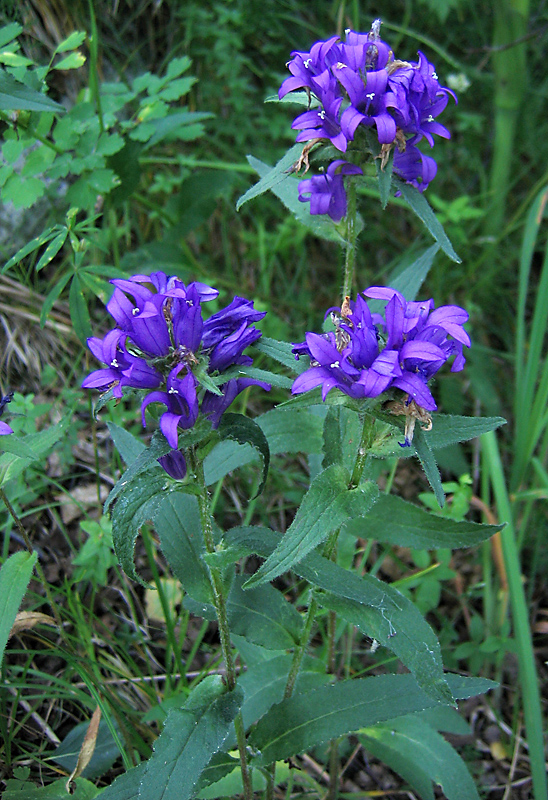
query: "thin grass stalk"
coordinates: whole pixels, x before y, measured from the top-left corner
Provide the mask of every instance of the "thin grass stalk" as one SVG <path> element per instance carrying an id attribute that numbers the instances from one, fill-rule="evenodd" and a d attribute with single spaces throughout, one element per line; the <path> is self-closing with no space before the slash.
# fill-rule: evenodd
<path id="1" fill-rule="evenodd" d="M 486 227 L 488 234 L 496 235 L 503 228 L 510 175 L 514 157 L 515 132 L 527 84 L 526 42 L 522 41 L 527 32 L 529 13 L 529 0 L 493 0 L 494 27 L 493 32 L 493 66 L 495 79 L 494 110 L 494 139 L 490 178 L 491 205 Z"/>
<path id="2" fill-rule="evenodd" d="M 519 668 L 525 723 L 531 768 L 534 800 L 548 800 L 548 789 L 546 775 L 543 734 L 543 725 L 540 696 L 529 621 L 528 610 L 523 583 L 514 527 L 512 508 L 506 484 L 497 441 L 493 431 L 482 436 L 482 445 L 494 494 L 499 521 L 507 523 L 501 536 L 504 557 L 510 593 L 510 603 Z"/>

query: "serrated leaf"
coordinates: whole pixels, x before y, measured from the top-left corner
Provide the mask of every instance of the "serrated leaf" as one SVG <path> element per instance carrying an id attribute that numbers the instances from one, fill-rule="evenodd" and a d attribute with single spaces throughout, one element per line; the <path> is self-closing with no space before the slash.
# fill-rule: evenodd
<path id="1" fill-rule="evenodd" d="M 0 452 L 10 453 L 22 459 L 37 460 L 39 457 L 33 450 L 31 446 L 25 440 L 20 438 L 14 434 L 0 436 Z"/>
<path id="2" fill-rule="evenodd" d="M 431 728 L 425 721 L 413 715 L 381 724 L 360 732 L 359 738 L 367 751 L 380 758 L 406 780 L 418 791 L 419 787 L 414 780 L 415 774 L 413 768 L 419 765 L 419 772 L 427 775 L 429 780 L 440 786 L 447 800 L 479 800 L 479 796 L 465 763 L 451 745 L 436 731 Z M 408 765 L 412 765 L 411 772 Z"/>
<path id="3" fill-rule="evenodd" d="M 249 444 L 258 452 L 262 459 L 263 467 L 261 482 L 257 491 L 256 496 L 261 494 L 265 485 L 270 461 L 270 452 L 267 440 L 263 432 L 256 422 L 240 414 L 226 413 L 222 416 L 218 431 L 222 439 L 231 439 L 241 444 Z"/>
<path id="4" fill-rule="evenodd" d="M 302 618 L 293 606 L 285 600 L 282 594 L 272 586 L 264 585 L 248 591 L 243 591 L 242 586 L 246 576 L 236 575 L 227 600 L 227 608 L 231 633 L 242 636 L 252 643 L 274 650 L 283 650 L 291 648 L 298 642 L 302 629 Z"/>
<path id="5" fill-rule="evenodd" d="M 0 69 L 0 111 L 22 110 L 64 113 L 64 107 L 52 100 L 46 95 L 29 88 L 25 84 L 18 81 L 5 71 Z"/>
<path id="6" fill-rule="evenodd" d="M 195 497 L 179 492 L 175 492 L 160 499 L 152 510 L 152 520 L 160 541 L 160 545 L 172 572 L 180 582 L 184 590 L 195 600 L 200 603 L 209 603 L 211 599 L 211 588 L 207 570 L 200 556 L 205 551 L 198 504 Z"/>
<path id="7" fill-rule="evenodd" d="M 376 723 L 437 706 L 437 702 L 420 689 L 411 674 L 399 674 L 343 681 L 299 695 L 295 695 L 274 706 L 257 724 L 249 739 L 249 744 L 260 752 L 251 763 L 265 765 L 275 761 L 285 759 L 337 737 Z M 447 675 L 448 683 L 453 694 L 458 693 L 459 681 L 455 682 L 453 676 Z"/>
<path id="8" fill-rule="evenodd" d="M 433 419 L 433 426 L 431 431 L 424 433 L 424 437 L 432 449 L 436 449 L 472 439 L 506 424 L 506 420 L 501 417 L 473 417 L 438 414 L 434 414 Z"/>
<path id="9" fill-rule="evenodd" d="M 416 425 L 413 441 L 414 448 L 424 470 L 426 476 L 434 492 L 437 501 L 440 507 L 443 507 L 445 503 L 445 496 L 438 467 L 430 446 L 421 427 Z"/>
<path id="10" fill-rule="evenodd" d="M 292 351 L 293 345 L 287 342 L 282 342 L 264 336 L 253 346 L 259 351 L 264 353 L 288 368 L 292 371 L 298 373 L 304 371 L 307 367 L 297 359 Z"/>
<path id="11" fill-rule="evenodd" d="M 366 517 L 346 525 L 346 532 L 364 539 L 374 539 L 403 547 L 410 547 L 415 549 L 458 548 L 474 547 L 502 529 L 503 525 L 484 525 L 466 521 L 460 522 L 433 514 L 396 496 L 390 495 L 381 495 Z"/>
<path id="12" fill-rule="evenodd" d="M 45 185 L 43 181 L 38 178 L 32 177 L 23 177 L 17 173 L 13 173 L 8 178 L 2 189 L 2 201 L 5 203 L 12 202 L 15 208 L 29 208 L 45 193 Z"/>
<path id="13" fill-rule="evenodd" d="M 372 482 L 362 484 L 355 489 L 349 489 L 350 473 L 340 465 L 332 465 L 314 479 L 281 543 L 253 577 L 246 584 L 247 588 L 272 580 L 290 569 L 316 547 L 327 539 L 328 535 L 350 519 L 365 515 L 378 496 L 378 487 Z"/>
<path id="14" fill-rule="evenodd" d="M 30 553 L 21 551 L 13 554 L 5 561 L 0 570 L 0 664 L 2 661 L 5 648 L 7 642 L 20 605 L 26 592 L 37 558 L 37 552 Z"/>
<path id="15" fill-rule="evenodd" d="M 111 437 L 114 443 L 116 448 L 127 466 L 130 466 L 146 448 L 146 445 L 139 439 L 125 429 L 107 420 L 107 426 Z"/>
<path id="16" fill-rule="evenodd" d="M 195 708 L 186 706 L 183 710 L 171 710 L 161 735 L 155 742 L 153 756 L 148 760 L 139 790 L 139 800 L 156 800 L 160 797 L 164 800 L 190 800 L 194 794 L 194 789 L 203 771 L 207 766 L 213 755 L 219 751 L 233 729 L 233 722 L 243 702 L 243 691 L 237 686 L 234 691 L 225 693 L 206 706 Z"/>
<path id="17" fill-rule="evenodd" d="M 247 161 L 268 184 L 267 188 L 271 190 L 300 223 L 309 229 L 317 236 L 328 241 L 332 241 L 342 244 L 346 242 L 334 222 L 324 215 L 311 215 L 310 210 L 310 203 L 300 202 L 298 198 L 298 189 L 299 179 L 295 177 L 289 172 L 284 176 L 278 169 L 280 162 L 272 169 L 267 165 L 251 156 L 247 156 Z M 356 221 L 356 227 L 359 233 L 364 224 L 358 214 Z M 302 151 L 302 144 L 297 151 L 297 159 Z M 291 153 L 296 152 L 293 147 L 282 161 Z M 237 207 L 238 209 L 246 197 L 246 193 Z M 257 194 L 262 194 L 266 189 L 261 189 Z M 261 182 L 255 186 L 260 186 Z"/>
<path id="18" fill-rule="evenodd" d="M 236 206 L 237 212 L 247 202 L 269 190 L 273 189 L 277 184 L 290 179 L 291 169 L 300 157 L 303 148 L 303 144 L 294 144 L 277 163 L 274 167 L 270 168 L 248 155 L 248 160 L 252 167 L 258 171 L 256 164 L 261 166 L 263 174 L 259 173 L 261 177 L 259 181 L 242 195 L 238 200 Z"/>
<path id="19" fill-rule="evenodd" d="M 207 112 L 180 111 L 171 113 L 163 119 L 154 121 L 150 126 L 150 135 L 145 138 L 145 143 L 143 147 L 143 151 L 147 151 L 166 138 L 184 138 L 184 132 L 186 128 L 197 123 L 214 117 L 214 114 Z M 133 139 L 137 137 L 132 133 L 129 137 Z M 140 129 L 144 127 L 141 124 Z"/>
<path id="20" fill-rule="evenodd" d="M 285 376 L 255 367 L 251 366 L 237 367 L 230 368 L 230 369 L 218 376 L 212 379 L 215 385 L 221 385 L 231 379 L 235 379 L 243 377 L 248 377 L 257 380 L 261 380 L 279 388 L 287 389 L 291 389 L 293 384 L 293 380 Z"/>
<path id="21" fill-rule="evenodd" d="M 461 263 L 461 259 L 456 253 L 440 222 L 438 220 L 423 194 L 413 186 L 397 179 L 395 182 L 402 196 L 430 233 L 450 259 L 457 263 Z"/>
<path id="22" fill-rule="evenodd" d="M 364 632 L 393 651 L 414 674 L 419 684 L 432 696 L 447 700 L 447 690 L 444 684 L 443 668 L 439 644 L 433 631 L 415 606 L 395 588 L 370 575 L 360 576 L 348 571 L 317 553 L 312 553 L 293 567 L 295 572 L 314 586 L 318 587 L 331 594 L 330 596 L 319 594 L 318 601 L 330 607 L 335 604 L 334 595 L 346 601 L 339 609 L 343 615 Z M 280 542 L 280 536 L 268 528 L 241 527 L 226 531 L 225 540 L 236 548 L 248 546 L 248 553 L 254 553 L 264 557 L 269 556 Z"/>
<path id="23" fill-rule="evenodd" d="M 311 413 L 307 410 L 290 409 L 281 407 L 277 407 L 255 419 L 263 431 L 267 439 L 272 454 L 301 452 L 306 453 L 320 453 L 322 448 L 322 431 L 323 421 L 321 417 Z"/>

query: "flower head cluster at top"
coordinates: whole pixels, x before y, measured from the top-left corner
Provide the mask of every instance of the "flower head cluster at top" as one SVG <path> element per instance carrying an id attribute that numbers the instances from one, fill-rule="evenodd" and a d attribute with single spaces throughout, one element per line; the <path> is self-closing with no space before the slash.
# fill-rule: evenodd
<path id="1" fill-rule="evenodd" d="M 416 410 L 434 411 L 437 407 L 427 383 L 450 357 L 454 356 L 451 371 L 461 371 L 465 363 L 463 345 L 470 346 L 470 339 L 463 326 L 468 319 L 468 313 L 459 306 L 447 305 L 435 309 L 433 300 L 408 302 L 396 289 L 373 286 L 362 292 L 365 297 L 386 300 L 384 318 L 378 314 L 372 314 L 364 297 L 360 295 L 354 303 L 346 301 L 340 312 L 332 313 L 337 330 L 325 334 L 307 333 L 305 342 L 294 346 L 293 350 L 297 358 L 306 354 L 311 360 L 311 367 L 298 376 L 293 385 L 292 392 L 298 395 L 321 385 L 323 401 L 331 389 L 336 388 L 352 398 L 374 398 L 392 387 L 407 393 L 406 403 Z"/>
<path id="2" fill-rule="evenodd" d="M 141 405 L 143 426 L 146 407 L 152 403 L 162 403 L 166 408 L 160 419 L 160 428 L 173 451 L 159 461 L 172 477 L 183 478 L 186 472 L 186 463 L 183 454 L 177 451 L 179 430 L 188 430 L 194 426 L 200 412 L 211 420 L 213 427 L 217 427 L 224 412 L 240 392 L 250 385 L 257 385 L 269 391 L 269 384 L 245 377 L 217 381 L 219 394 L 203 388 L 202 383 L 212 388 L 212 380 L 234 365 L 251 365 L 252 359 L 243 353 L 244 349 L 260 338 L 261 333 L 253 324 L 266 314 L 253 309 L 253 302 L 237 297 L 227 306 L 204 320 L 202 313 L 202 303 L 216 299 L 218 291 L 202 283 L 195 282 L 185 285 L 178 277 L 168 277 L 163 271 L 147 275 L 137 275 L 130 278 L 111 280 L 116 288 L 106 307 L 117 325 L 102 338 L 88 338 L 88 349 L 107 367 L 92 372 L 82 383 L 83 388 L 112 389 L 114 397 L 122 397 L 124 387 L 149 390 Z"/>
<path id="3" fill-rule="evenodd" d="M 435 120 L 447 105 L 449 93 L 457 100 L 451 90 L 440 86 L 434 67 L 420 51 L 418 63 L 397 60 L 388 44 L 380 39 L 380 20 L 376 20 L 367 34 L 347 30 L 344 43 L 337 36 L 315 43 L 309 52 L 294 51 L 288 66 L 291 76 L 284 81 L 279 90 L 280 100 L 291 91 L 304 89 L 309 96 L 311 107 L 294 120 L 292 127 L 298 131 L 297 142 L 329 141 L 340 153 L 345 153 L 360 127 L 375 128 L 383 159 L 394 149 L 394 173 L 423 191 L 436 175 L 437 167 L 434 159 L 421 153 L 416 144 L 424 138 L 433 147 L 433 133 L 450 139 L 449 130 Z M 299 200 L 311 202 L 311 213 L 327 214 L 338 222 L 346 213 L 346 200 L 343 184 L 343 174 L 361 174 L 361 169 L 342 160 L 334 162 L 324 175 L 302 181 L 299 187 Z"/>

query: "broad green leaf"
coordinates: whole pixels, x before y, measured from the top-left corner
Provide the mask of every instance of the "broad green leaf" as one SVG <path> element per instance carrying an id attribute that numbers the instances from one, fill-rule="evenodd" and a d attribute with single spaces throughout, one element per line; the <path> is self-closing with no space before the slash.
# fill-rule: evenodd
<path id="1" fill-rule="evenodd" d="M 279 388 L 290 389 L 294 381 L 286 376 L 255 367 L 246 365 L 231 368 L 217 377 L 213 378 L 214 384 L 221 385 L 231 379 L 236 378 L 247 377 L 263 381 Z"/>
<path id="2" fill-rule="evenodd" d="M 303 372 L 307 367 L 304 362 L 300 362 L 292 351 L 292 347 L 291 343 L 279 341 L 264 336 L 253 346 L 259 351 L 264 353 L 288 368 L 293 372 Z"/>
<path id="3" fill-rule="evenodd" d="M 264 175 L 259 172 L 261 179 L 238 199 L 236 209 L 238 212 L 245 203 L 254 198 L 273 188 L 281 182 L 289 180 L 292 168 L 299 158 L 303 149 L 303 145 L 298 143 L 289 149 L 273 168 L 269 168 L 262 164 L 251 156 L 248 156 L 248 160 L 252 167 L 258 171 L 255 162 L 263 168 L 263 172 L 267 170 Z"/>
<path id="4" fill-rule="evenodd" d="M 210 485 L 216 482 L 234 470 L 239 468 L 258 458 L 258 452 L 248 444 L 241 445 L 234 441 L 226 440 L 218 443 L 206 457 L 204 461 L 204 472 L 206 485 Z"/>
<path id="5" fill-rule="evenodd" d="M 130 466 L 146 448 L 146 445 L 127 430 L 107 420 L 108 430 L 117 450 L 127 466 Z"/>
<path id="6" fill-rule="evenodd" d="M 0 664 L 2 660 L 5 648 L 13 624 L 29 583 L 37 557 L 36 552 L 31 553 L 19 551 L 13 554 L 5 561 L 0 570 Z"/>
<path id="7" fill-rule="evenodd" d="M 324 469 L 333 464 L 338 464 L 351 471 L 353 467 L 361 437 L 363 425 L 357 413 L 343 406 L 333 406 L 328 409 L 323 428 L 323 450 L 324 456 L 322 464 Z"/>
<path id="8" fill-rule="evenodd" d="M 275 552 L 269 556 L 257 573 L 245 585 L 249 587 L 272 580 L 290 569 L 327 538 L 329 534 L 351 519 L 365 515 L 378 496 L 378 489 L 375 483 L 369 482 L 349 490 L 350 473 L 338 465 L 332 465 L 315 478 L 303 500 L 292 523 Z"/>
<path id="9" fill-rule="evenodd" d="M 102 790 L 99 796 L 101 800 L 138 800 L 139 796 L 139 788 L 143 779 L 147 766 L 147 762 L 143 762 L 116 778 L 113 783 Z M 66 785 L 66 778 L 64 782 Z M 12 799 L 17 800 L 17 798 Z"/>
<path id="10" fill-rule="evenodd" d="M 197 784 L 195 790 L 195 797 L 201 797 L 201 790 L 213 784 L 215 784 L 240 766 L 240 761 L 232 756 L 225 752 L 219 752 L 213 756 L 207 767 L 203 771 Z"/>
<path id="11" fill-rule="evenodd" d="M 141 472 L 133 478 L 126 488 L 118 494 L 115 505 L 111 511 L 113 541 L 116 554 L 123 569 L 129 577 L 145 586 L 143 581 L 136 572 L 134 562 L 134 545 L 141 526 L 146 522 L 151 519 L 169 492 L 173 491 L 175 485 L 159 465 L 157 469 L 150 469 L 145 472 Z"/>
<path id="12" fill-rule="evenodd" d="M 9 434 L 0 436 L 0 452 L 6 452 L 24 459 L 35 460 L 39 457 L 33 450 L 31 446 L 27 443 L 26 438 L 22 439 L 14 434 Z"/>
<path id="13" fill-rule="evenodd" d="M 414 301 L 433 263 L 435 257 L 440 248 L 439 244 L 435 244 L 426 250 L 414 261 L 394 277 L 389 277 L 387 281 L 387 285 L 396 289 L 409 301 Z M 382 301 L 368 299 L 368 304 L 372 311 L 380 310 L 375 306 L 376 302 L 380 304 L 381 308 L 386 304 Z"/>
<path id="14" fill-rule="evenodd" d="M 404 547 L 419 549 L 450 548 L 463 548 L 475 546 L 502 529 L 503 525 L 484 525 L 466 521 L 460 522 L 433 514 L 396 496 L 382 494 L 365 518 L 347 523 L 345 530 L 359 538 L 374 539 Z"/>
<path id="15" fill-rule="evenodd" d="M 0 111 L 25 110 L 64 113 L 64 107 L 52 100 L 46 95 L 29 88 L 24 84 L 14 78 L 2 69 L 0 69 Z"/>
<path id="16" fill-rule="evenodd" d="M 7 180 L 2 189 L 2 201 L 5 203 L 12 202 L 15 208 L 29 208 L 45 193 L 45 184 L 41 179 L 33 177 L 23 177 L 18 173 L 13 173 Z"/>
<path id="17" fill-rule="evenodd" d="M 9 50 L 0 52 L 0 63 L 1 63 L 9 67 L 27 67 L 32 66 L 34 62 L 18 53 L 15 53 Z"/>
<path id="18" fill-rule="evenodd" d="M 245 698 L 242 708 L 242 713 L 246 730 L 265 714 L 273 705 L 282 701 L 289 672 L 292 662 L 292 656 L 284 654 L 252 666 L 240 677 L 238 682 L 244 692 Z M 318 669 L 313 669 L 314 665 L 312 659 L 305 659 L 295 685 L 295 693 L 305 693 L 329 682 L 332 678 L 325 673 L 323 665 Z"/>
<path id="19" fill-rule="evenodd" d="M 45 786 L 37 786 L 26 780 L 8 779 L 2 795 L 2 800 L 66 800 L 68 795 L 66 787 L 68 778 L 64 777 Z M 70 797 L 74 800 L 93 800 L 101 791 L 91 782 L 83 778 L 76 778 L 71 789 Z"/>
<path id="20" fill-rule="evenodd" d="M 322 431 L 323 421 L 321 417 L 311 413 L 307 410 L 302 410 L 277 407 L 255 419 L 267 438 L 271 454 L 300 452 L 305 453 L 320 453 L 322 448 Z"/>
<path id="21" fill-rule="evenodd" d="M 293 567 L 299 576 L 330 594 L 318 594 L 318 599 L 321 604 L 339 611 L 347 620 L 356 625 L 366 634 L 393 651 L 409 669 L 413 671 L 418 682 L 428 694 L 445 701 L 449 700 L 444 679 L 440 648 L 435 634 L 414 604 L 395 588 L 370 575 L 360 576 L 341 567 L 317 553 L 311 553 L 304 560 Z M 269 529 L 253 527 L 232 528 L 225 533 L 225 540 L 236 548 L 249 547 L 248 553 L 255 553 L 264 557 L 270 555 L 280 541 L 279 535 Z"/>
<path id="22" fill-rule="evenodd" d="M 298 641 L 302 630 L 302 618 L 295 608 L 283 597 L 282 593 L 269 584 L 243 592 L 242 585 L 246 576 L 236 575 L 227 600 L 227 610 L 231 632 L 267 649 L 282 650 L 293 648 Z"/>
<path id="23" fill-rule="evenodd" d="M 285 759 L 335 738 L 374 724 L 438 706 L 437 702 L 422 691 L 411 674 L 399 674 L 343 681 L 292 697 L 276 705 L 261 718 L 249 739 L 249 744 L 259 752 L 252 763 L 266 764 Z M 462 696 L 459 691 L 462 682 L 447 674 L 447 679 L 453 695 Z M 485 681 L 483 691 L 496 686 L 492 681 Z"/>
<path id="24" fill-rule="evenodd" d="M 81 46 L 87 35 L 85 31 L 74 31 L 64 40 L 57 46 L 54 52 L 55 54 L 62 53 L 75 49 Z"/>
<path id="25" fill-rule="evenodd" d="M 250 444 L 259 454 L 262 460 L 263 466 L 262 476 L 260 485 L 255 496 L 261 495 L 265 485 L 270 461 L 270 452 L 267 440 L 263 432 L 256 422 L 241 414 L 225 413 L 222 417 L 218 427 L 218 431 L 222 439 L 230 439 L 236 441 L 241 445 L 246 444 Z"/>
<path id="26" fill-rule="evenodd" d="M 404 778 L 424 797 L 430 798 L 434 796 L 430 786 L 430 794 L 424 794 L 415 778 L 415 770 L 418 765 L 418 775 L 427 775 L 429 780 L 440 786 L 447 800 L 479 800 L 479 796 L 467 767 L 456 751 L 442 736 L 423 720 L 414 715 L 381 724 L 360 732 L 359 738 L 366 750 L 381 759 Z"/>
<path id="27" fill-rule="evenodd" d="M 402 181 L 398 180 L 394 182 L 404 199 L 419 218 L 433 237 L 450 259 L 457 263 L 461 262 L 443 228 L 423 194 L 413 186 Z"/>
<path id="28" fill-rule="evenodd" d="M 81 776 L 89 779 L 100 777 L 106 773 L 120 755 L 120 750 L 106 721 L 102 718 L 99 724 L 93 755 Z M 64 738 L 51 758 L 54 762 L 60 765 L 70 774 L 76 766 L 82 745 L 90 723 L 86 721 L 75 725 Z M 115 718 L 111 723 L 119 730 Z"/>
<path id="29" fill-rule="evenodd" d="M 139 790 L 139 800 L 188 800 L 193 797 L 195 787 L 202 773 L 210 761 L 212 756 L 219 751 L 233 729 L 233 722 L 243 702 L 243 691 L 237 687 L 233 692 L 226 692 L 206 705 L 194 706 L 190 700 L 183 709 L 171 711 L 161 734 L 155 742 L 153 756 L 148 760 Z"/>
<path id="30" fill-rule="evenodd" d="M 207 603 L 211 601 L 211 588 L 207 570 L 200 556 L 204 550 L 204 545 L 198 505 L 196 497 L 179 492 L 174 492 L 168 496 L 159 499 L 152 512 L 152 520 L 160 541 L 160 545 L 172 572 L 177 578 L 186 592 L 199 603 Z"/>
<path id="31" fill-rule="evenodd" d="M 501 417 L 473 417 L 438 414 L 434 414 L 432 430 L 423 434 L 431 449 L 436 449 L 472 439 L 506 424 L 506 420 Z"/>
<path id="32" fill-rule="evenodd" d="M 71 319 L 76 334 L 82 343 L 86 342 L 87 338 L 91 337 L 92 333 L 91 323 L 88 306 L 84 297 L 82 283 L 79 275 L 75 273 L 70 285 L 69 296 L 69 306 Z"/>
<path id="33" fill-rule="evenodd" d="M 0 48 L 7 44 L 11 42 L 19 36 L 23 31 L 23 27 L 18 23 L 14 22 L 0 28 Z"/>

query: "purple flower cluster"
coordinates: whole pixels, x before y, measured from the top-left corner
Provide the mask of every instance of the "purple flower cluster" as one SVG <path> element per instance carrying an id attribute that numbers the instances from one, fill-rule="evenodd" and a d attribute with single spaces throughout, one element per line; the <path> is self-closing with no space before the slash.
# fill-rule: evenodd
<path id="1" fill-rule="evenodd" d="M 428 386 L 428 382 L 450 357 L 454 356 L 451 371 L 461 371 L 464 365 L 463 345 L 470 346 L 470 339 L 463 326 L 468 319 L 468 313 L 458 306 L 448 305 L 435 309 L 433 301 L 409 302 L 395 289 L 373 286 L 362 293 L 365 297 L 386 300 L 384 316 L 372 314 L 364 298 L 360 296 L 338 315 L 333 314 L 337 331 L 321 335 L 307 332 L 305 342 L 294 346 L 293 351 L 297 356 L 308 355 L 312 365 L 296 379 L 292 388 L 292 394 L 300 394 L 321 385 L 323 401 L 331 389 L 336 388 L 352 398 L 373 398 L 390 388 L 397 388 L 408 394 L 408 401 L 428 411 L 435 410 L 437 406 Z"/>
<path id="2" fill-rule="evenodd" d="M 435 176 L 437 169 L 434 159 L 421 153 L 416 144 L 424 138 L 433 147 L 433 134 L 450 139 L 450 132 L 435 119 L 446 108 L 449 93 L 457 100 L 452 91 L 440 85 L 433 66 L 420 51 L 418 63 L 396 60 L 388 44 L 379 38 L 380 20 L 376 20 L 367 35 L 347 30 L 344 43 L 337 37 L 315 43 L 309 52 L 293 51 L 288 67 L 292 75 L 281 84 L 279 98 L 295 90 L 305 90 L 317 102 L 294 120 L 292 127 L 298 131 L 297 142 L 328 141 L 341 153 L 345 153 L 360 127 L 375 128 L 384 158 L 395 147 L 394 172 L 423 191 Z M 314 203 L 315 192 L 326 193 L 325 185 L 313 183 L 314 177 L 300 193 L 300 200 L 311 200 L 311 213 L 325 213 L 326 202 Z M 334 200 L 331 209 L 336 208 L 338 215 L 345 204 L 340 200 Z M 342 177 L 338 186 L 333 184 L 333 194 L 341 191 Z M 344 174 L 343 161 L 338 161 L 339 175 Z M 357 167 L 353 167 L 352 175 L 362 171 Z M 302 197 L 310 192 L 310 198 Z"/>
<path id="3" fill-rule="evenodd" d="M 97 359 L 107 366 L 91 373 L 82 383 L 83 388 L 112 389 L 114 397 L 121 398 L 125 387 L 149 390 L 141 405 L 142 421 L 145 426 L 145 409 L 152 403 L 162 403 L 166 408 L 160 419 L 160 428 L 173 451 L 159 460 L 168 473 L 177 478 L 183 478 L 186 472 L 186 464 L 183 454 L 178 451 L 178 431 L 193 428 L 200 412 L 211 420 L 213 427 L 217 427 L 224 412 L 240 392 L 250 385 L 258 385 L 269 391 L 269 384 L 249 378 L 227 379 L 218 386 L 218 395 L 213 390 L 212 379 L 234 365 L 251 365 L 252 359 L 243 353 L 245 348 L 260 338 L 261 332 L 252 324 L 266 315 L 254 309 L 253 302 L 237 297 L 226 307 L 204 320 L 202 314 L 202 303 L 218 297 L 218 291 L 204 284 L 196 282 L 186 285 L 175 276 L 169 278 L 163 271 L 147 275 L 136 275 L 129 279 L 112 280 L 115 290 L 106 307 L 117 325 L 101 339 L 94 337 L 88 339 L 88 347 Z"/>

